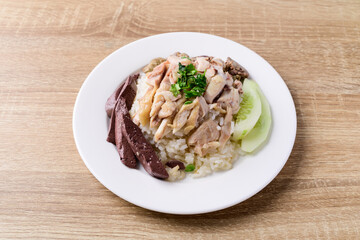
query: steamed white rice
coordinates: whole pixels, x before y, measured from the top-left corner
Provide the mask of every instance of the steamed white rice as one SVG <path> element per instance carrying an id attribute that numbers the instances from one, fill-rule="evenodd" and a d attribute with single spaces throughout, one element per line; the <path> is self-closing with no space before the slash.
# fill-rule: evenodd
<path id="1" fill-rule="evenodd" d="M 146 138 L 153 146 L 161 160 L 164 163 L 170 160 L 178 160 L 184 162 L 185 165 L 190 164 L 194 164 L 196 168 L 191 174 L 194 177 L 203 177 L 210 174 L 214 171 L 226 170 L 231 169 L 234 159 L 237 159 L 241 152 L 238 144 L 229 140 L 224 147 L 223 150 L 201 157 L 197 154 L 194 153 L 193 147 L 188 146 L 182 133 L 176 134 L 169 134 L 157 142 L 153 140 L 156 129 L 150 129 L 149 126 L 143 126 L 139 124 Z M 139 107 L 138 99 L 144 95 L 148 87 L 145 80 L 146 76 L 142 72 L 137 84 L 137 94 L 133 105 L 130 111 L 130 115 L 134 116 Z M 184 178 L 186 174 L 182 171 L 178 171 L 178 167 L 173 168 L 165 167 L 169 174 L 169 181 L 176 181 Z M 222 126 L 224 119 L 218 116 L 218 112 L 210 109 L 210 118 L 217 121 Z M 234 121 L 231 124 L 231 133 L 233 132 L 234 126 Z M 218 128 L 222 129 L 219 125 Z"/>

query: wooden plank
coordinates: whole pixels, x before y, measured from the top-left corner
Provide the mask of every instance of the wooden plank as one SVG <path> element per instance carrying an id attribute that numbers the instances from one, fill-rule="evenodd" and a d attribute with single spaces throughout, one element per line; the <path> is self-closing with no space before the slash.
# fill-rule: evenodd
<path id="1" fill-rule="evenodd" d="M 21 1 L 1 0 L 0 6 L 0 239 L 7 239 L 160 239 L 360 239 L 360 233 L 360 106 L 360 2 L 356 0 L 292 1 L 238 1 L 232 0 L 220 1 L 210 0 L 198 2 L 188 1 L 143 1 L 103 1 L 49 1 L 35 0 Z M 171 31 L 194 31 L 219 35 L 241 43 L 257 52 L 272 64 L 288 85 L 296 105 L 298 120 L 298 132 L 293 152 L 287 164 L 277 178 L 261 192 L 245 202 L 219 212 L 192 216 L 180 216 L 157 213 L 136 207 L 112 194 L 93 177 L 81 160 L 74 143 L 71 124 L 73 107 L 77 93 L 87 75 L 99 61 L 118 48 L 141 37 Z"/>

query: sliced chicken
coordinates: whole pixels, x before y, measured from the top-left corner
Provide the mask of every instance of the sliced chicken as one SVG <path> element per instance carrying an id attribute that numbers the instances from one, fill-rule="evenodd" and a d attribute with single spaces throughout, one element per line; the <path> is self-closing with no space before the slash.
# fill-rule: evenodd
<path id="1" fill-rule="evenodd" d="M 177 56 L 183 58 L 189 58 L 189 55 L 185 53 L 175 52 L 177 53 L 173 53 Z"/>
<path id="2" fill-rule="evenodd" d="M 162 79 L 163 79 L 165 73 L 167 69 L 166 65 L 167 63 L 168 62 L 164 62 L 154 68 L 153 71 L 152 71 L 147 74 L 147 78 L 146 83 L 151 86 L 158 88 Z"/>
<path id="3" fill-rule="evenodd" d="M 154 116 L 150 118 L 150 128 L 155 128 L 159 126 L 162 120 L 162 119 L 157 116 Z"/>
<path id="4" fill-rule="evenodd" d="M 172 126 L 173 128 L 173 133 L 175 133 L 181 129 L 186 123 L 192 109 L 197 105 L 198 105 L 198 98 L 197 98 L 191 103 L 182 105 L 182 106 L 175 116 Z"/>
<path id="5" fill-rule="evenodd" d="M 220 58 L 214 58 L 211 60 L 211 64 L 216 66 L 220 66 L 223 67 L 224 65 L 223 59 L 222 61 Z"/>
<path id="6" fill-rule="evenodd" d="M 157 115 L 160 110 L 162 105 L 164 104 L 165 100 L 164 96 L 162 94 L 158 94 L 158 92 L 157 92 L 154 97 L 154 100 L 152 106 L 151 105 L 150 117 L 153 117 Z"/>
<path id="7" fill-rule="evenodd" d="M 162 80 L 167 69 L 166 66 L 166 62 L 161 63 L 161 64 L 154 68 L 154 70 L 148 74 L 147 79 L 147 84 L 149 84 L 149 86 L 146 92 L 143 97 L 139 100 L 139 110 L 137 114 L 140 122 L 143 126 L 147 125 L 149 123 L 150 113 L 153 103 L 153 99 L 156 92 Z"/>
<path id="8" fill-rule="evenodd" d="M 207 57 L 196 57 L 195 62 L 195 67 L 197 71 L 202 72 L 203 72 L 210 67 L 210 62 L 208 60 L 210 59 Z"/>
<path id="9" fill-rule="evenodd" d="M 150 118 L 151 116 L 150 123 L 150 127 L 156 127 L 158 122 L 159 121 L 155 121 L 157 117 L 158 118 L 160 119 L 168 117 L 173 114 L 173 113 L 176 109 L 176 105 L 177 106 L 176 102 L 180 97 L 181 99 L 181 94 L 176 97 L 169 91 L 163 91 L 159 92 L 159 90 L 158 90 L 154 98 L 154 103 L 152 106 L 150 113 Z"/>
<path id="10" fill-rule="evenodd" d="M 166 101 L 161 107 L 160 112 L 159 110 L 158 117 L 161 118 L 166 118 L 172 115 L 176 109 L 177 105 L 176 102 L 170 101 Z"/>
<path id="11" fill-rule="evenodd" d="M 172 92 L 168 91 L 164 91 L 160 93 L 163 97 L 165 101 L 165 102 L 161 107 L 161 108 L 158 113 L 159 118 L 164 118 L 168 117 L 173 114 L 176 109 L 177 105 L 176 101 L 181 98 L 181 95 L 179 95 L 175 97 Z"/>
<path id="12" fill-rule="evenodd" d="M 180 110 L 184 103 L 185 103 L 186 99 L 187 98 L 184 97 L 180 98 L 180 99 L 176 101 L 176 113 Z"/>
<path id="13" fill-rule="evenodd" d="M 171 84 L 175 84 L 177 81 L 179 77 L 178 70 L 179 72 L 179 67 L 178 65 L 172 66 L 171 64 L 171 71 L 169 75 L 169 80 Z"/>
<path id="14" fill-rule="evenodd" d="M 141 99 L 139 99 L 139 109 L 137 114 L 138 116 L 139 122 L 144 126 L 148 124 L 150 119 L 150 112 L 151 110 L 153 97 L 156 91 L 156 88 L 152 86 L 149 86 L 148 90 L 147 88 L 147 91 Z"/>
<path id="15" fill-rule="evenodd" d="M 162 138 L 163 138 L 164 135 L 168 134 L 171 130 L 168 126 L 169 123 L 171 119 L 170 118 L 166 118 L 165 120 L 164 118 L 156 131 L 154 135 L 154 141 L 157 142 Z"/>
<path id="16" fill-rule="evenodd" d="M 213 101 L 219 94 L 223 89 L 226 83 L 224 78 L 220 75 L 216 75 L 212 78 L 211 78 L 210 82 L 207 87 L 205 92 L 204 97 L 207 103 L 212 103 Z"/>
<path id="17" fill-rule="evenodd" d="M 192 63 L 192 62 L 188 57 L 184 56 L 181 56 L 179 61 L 181 64 L 186 66 Z"/>
<path id="18" fill-rule="evenodd" d="M 169 76 L 171 72 L 170 68 L 169 68 L 166 73 L 163 79 L 160 84 L 160 85 L 155 94 L 152 106 L 151 105 L 150 117 L 156 116 L 160 110 L 162 105 L 164 104 L 165 100 L 164 96 L 163 96 L 162 92 L 167 91 L 170 89 L 171 85 L 169 78 Z"/>
<path id="19" fill-rule="evenodd" d="M 224 109 L 228 106 L 230 106 L 232 109 L 232 114 L 234 114 L 238 112 L 240 108 L 240 102 L 241 102 L 239 90 L 232 87 L 230 89 L 224 90 L 222 94 L 218 100 L 217 101 L 218 104 Z"/>
<path id="20" fill-rule="evenodd" d="M 211 67 L 207 69 L 205 75 L 206 78 L 210 80 L 216 73 L 216 71 L 214 67 Z"/>
<path id="21" fill-rule="evenodd" d="M 195 128 L 199 117 L 199 111 L 200 107 L 201 106 L 197 105 L 192 110 L 190 114 L 186 124 L 184 128 L 184 134 L 186 134 L 186 135 L 192 130 Z"/>
<path id="22" fill-rule="evenodd" d="M 161 91 L 168 91 L 170 89 L 171 85 L 171 83 L 169 77 L 173 68 L 172 66 L 169 66 L 167 71 L 163 79 L 160 84 L 159 88 L 158 89 L 159 93 Z"/>
<path id="23" fill-rule="evenodd" d="M 208 113 L 209 109 L 209 105 L 207 104 L 205 99 L 203 98 L 205 97 L 200 96 L 199 99 L 199 103 L 200 107 L 199 111 L 200 115 L 201 118 L 206 117 L 204 116 Z"/>
<path id="24" fill-rule="evenodd" d="M 201 156 L 205 156 L 207 154 L 215 153 L 220 145 L 220 143 L 216 141 L 214 141 L 205 144 L 201 146 L 200 145 L 196 145 L 194 149 L 195 153 L 196 153 Z"/>
<path id="25" fill-rule="evenodd" d="M 171 102 L 175 101 L 180 98 L 180 95 L 177 96 L 179 97 L 175 97 L 170 91 L 161 91 L 158 89 L 154 97 L 154 99 L 150 114 L 150 117 L 157 115 L 160 110 L 162 105 L 167 101 L 171 101 Z"/>
<path id="26" fill-rule="evenodd" d="M 220 113 L 225 114 L 226 112 L 227 111 L 223 109 L 219 103 L 214 103 L 209 105 L 210 109 L 212 109 Z"/>
<path id="27" fill-rule="evenodd" d="M 231 135 L 231 129 L 232 113 L 233 112 L 231 107 L 229 106 L 227 106 L 227 111 L 222 128 L 221 129 L 221 134 L 219 140 L 220 145 L 220 149 L 222 150 L 226 143 L 229 139 Z"/>
<path id="28" fill-rule="evenodd" d="M 220 134 L 219 133 L 218 126 L 213 120 L 209 119 L 208 119 L 199 126 L 196 130 L 188 139 L 188 144 L 191 145 L 197 145 L 202 146 L 211 142 L 218 140 Z"/>
<path id="29" fill-rule="evenodd" d="M 183 65 L 187 65 L 191 63 L 191 60 L 189 59 L 187 54 L 179 53 L 178 52 L 174 54 L 169 56 L 167 59 L 171 65 L 177 65 L 177 67 L 179 62 Z"/>
<path id="30" fill-rule="evenodd" d="M 152 59 L 149 64 L 142 69 L 144 73 L 147 73 L 153 71 L 154 68 L 163 62 L 167 61 L 166 60 L 166 59 L 159 57 L 158 58 Z"/>

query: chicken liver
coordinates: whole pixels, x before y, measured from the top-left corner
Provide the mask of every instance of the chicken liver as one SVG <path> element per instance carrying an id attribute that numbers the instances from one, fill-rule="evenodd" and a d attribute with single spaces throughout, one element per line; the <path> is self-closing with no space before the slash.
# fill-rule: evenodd
<path id="1" fill-rule="evenodd" d="M 150 175 L 160 179 L 165 179 L 169 177 L 169 176 L 164 166 L 160 160 L 149 142 L 145 138 L 141 130 L 131 119 L 129 115 L 125 114 L 121 114 L 120 118 L 122 133 L 126 138 L 133 152 L 144 168 Z"/>
<path id="2" fill-rule="evenodd" d="M 130 109 L 133 103 L 134 99 L 136 95 L 136 89 L 135 80 L 137 80 L 139 76 L 138 72 L 137 74 L 131 75 L 127 78 L 125 82 L 122 83 L 108 99 L 105 105 L 105 109 L 109 118 L 111 115 L 113 111 L 119 95 L 123 97 L 126 101 L 127 108 Z"/>

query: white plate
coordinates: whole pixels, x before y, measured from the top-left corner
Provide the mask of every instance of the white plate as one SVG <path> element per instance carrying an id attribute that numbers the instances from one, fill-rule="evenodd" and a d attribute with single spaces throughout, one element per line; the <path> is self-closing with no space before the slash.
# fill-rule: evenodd
<path id="1" fill-rule="evenodd" d="M 78 94 L 73 113 L 73 129 L 75 141 L 79 152 L 86 165 L 93 175 L 106 187 L 115 194 L 131 203 L 154 211 L 177 214 L 193 214 L 210 212 L 230 207 L 247 199 L 257 193 L 273 180 L 283 167 L 291 152 L 296 134 L 296 114 L 293 100 L 286 85 L 280 76 L 268 62 L 251 50 L 233 41 L 208 34 L 182 32 L 156 35 L 135 41 L 117 50 L 97 65 L 84 82 Z M 203 178 L 195 179 L 188 176 L 184 181 L 173 183 L 156 179 L 150 176 L 142 169 L 129 169 L 120 162 L 118 154 L 114 146 L 106 141 L 108 124 L 108 120 L 104 108 L 106 100 L 126 77 L 148 63 L 152 59 L 156 57 L 165 57 L 177 51 L 184 52 L 191 56 L 206 55 L 219 57 L 224 60 L 229 56 L 238 62 L 247 69 L 251 76 L 260 86 L 268 100 L 271 107 L 273 122 L 272 131 L 267 144 L 255 154 L 242 157 L 235 162 L 231 171 L 218 172 Z"/>

